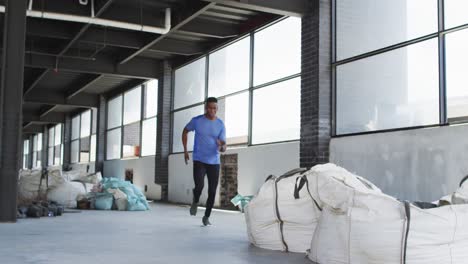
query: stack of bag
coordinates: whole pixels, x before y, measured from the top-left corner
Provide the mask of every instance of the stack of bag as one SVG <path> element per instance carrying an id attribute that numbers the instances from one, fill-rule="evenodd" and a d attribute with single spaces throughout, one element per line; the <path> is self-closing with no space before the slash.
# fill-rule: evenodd
<path id="1" fill-rule="evenodd" d="M 285 176 L 269 177 L 258 193 L 245 208 L 249 240 L 255 245 L 264 248 L 297 252 L 303 252 L 307 249 L 309 259 L 320 264 L 345 264 L 409 263 L 413 264 L 432 263 L 465 263 L 468 258 L 468 201 L 468 183 L 463 183 L 455 193 L 442 199 L 440 203 L 447 206 L 434 206 L 429 209 L 423 209 L 408 202 L 400 201 L 383 193 L 372 183 L 333 164 L 316 165 L 309 170 L 299 170 Z"/>

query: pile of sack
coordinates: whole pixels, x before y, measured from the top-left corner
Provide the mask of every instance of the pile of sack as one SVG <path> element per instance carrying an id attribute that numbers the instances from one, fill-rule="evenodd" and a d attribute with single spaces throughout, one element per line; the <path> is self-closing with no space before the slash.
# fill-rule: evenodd
<path id="1" fill-rule="evenodd" d="M 138 188 L 128 181 L 117 178 L 105 178 L 100 182 L 94 186 L 90 193 L 78 196 L 78 208 L 83 209 L 109 210 L 130 211 L 141 211 L 150 210 L 145 196 Z"/>
<path id="2" fill-rule="evenodd" d="M 368 181 L 333 164 L 317 165 L 310 169 L 299 169 L 278 177 L 270 176 L 257 194 L 244 209 L 246 218 L 249 239 L 252 244 L 263 248 L 296 252 L 307 252 L 309 259 L 319 264 L 338 263 L 465 263 L 468 256 L 468 204 L 468 183 L 463 183 L 455 193 L 444 198 L 437 204 L 422 208 L 408 202 L 398 200 L 385 194 L 377 187 Z"/>
<path id="3" fill-rule="evenodd" d="M 144 195 L 139 189 L 129 182 L 115 178 L 103 178 L 100 172 L 90 174 L 80 170 L 62 171 L 60 167 L 50 167 L 46 169 L 21 170 L 19 174 L 18 195 L 18 205 L 25 207 L 45 201 L 64 206 L 66 208 L 109 210 L 113 209 L 134 211 L 141 210 L 149 210 L 148 204 Z"/>

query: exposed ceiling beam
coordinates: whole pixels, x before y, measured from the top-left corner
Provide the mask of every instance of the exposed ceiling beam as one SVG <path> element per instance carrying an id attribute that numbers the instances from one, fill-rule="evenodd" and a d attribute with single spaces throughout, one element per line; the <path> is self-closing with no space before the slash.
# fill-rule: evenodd
<path id="1" fill-rule="evenodd" d="M 85 90 L 94 83 L 102 78 L 105 75 L 90 75 L 92 76 L 87 76 L 87 77 L 81 80 L 76 84 L 72 88 L 68 89 L 66 99 L 70 99 L 75 96 L 81 92 L 82 92 Z"/>
<path id="2" fill-rule="evenodd" d="M 221 4 L 226 5 L 232 7 L 240 8 L 262 12 L 275 14 L 285 16 L 289 16 L 302 17 L 306 13 L 308 6 L 308 0 L 287 0 L 289 1 L 281 0 L 267 0 L 269 1 L 261 0 L 251 0 L 247 1 L 243 0 L 202 0 L 207 2 Z"/>
<path id="3" fill-rule="evenodd" d="M 115 88 L 108 92 L 104 95 L 107 98 L 111 98 L 121 93 L 123 93 L 129 90 L 146 82 L 146 80 L 133 79 Z"/>
<path id="4" fill-rule="evenodd" d="M 181 27 L 177 32 L 189 35 L 204 37 L 219 38 L 229 38 L 237 36 L 239 34 L 239 30 L 237 27 L 233 27 L 231 24 L 213 23 L 207 20 L 203 19 L 196 19 Z"/>
<path id="5" fill-rule="evenodd" d="M 46 109 L 42 110 L 41 114 L 40 112 L 40 117 L 44 117 L 48 114 L 55 110 L 58 106 L 59 105 L 53 105 L 49 106 L 46 106 Z"/>
<path id="6" fill-rule="evenodd" d="M 112 75 L 131 78 L 153 79 L 158 77 L 157 73 L 160 71 L 160 63 L 154 59 L 142 58 L 136 58 L 129 63 L 122 65 L 115 65 L 115 58 L 108 56 L 103 56 L 105 55 L 98 56 L 96 60 L 84 60 L 68 58 L 62 58 L 57 61 L 56 57 L 49 55 L 30 54 L 25 57 L 25 66 L 35 68 L 52 69 L 60 71 L 67 71 L 84 73 Z"/>
<path id="7" fill-rule="evenodd" d="M 205 51 L 205 47 L 199 44 L 179 40 L 171 39 L 166 38 L 158 43 L 150 49 L 147 51 L 154 51 L 174 54 L 188 56 L 199 54 L 203 53 Z"/>
<path id="8" fill-rule="evenodd" d="M 87 24 L 81 27 L 81 28 L 71 41 L 62 49 L 58 56 L 60 57 L 61 56 L 65 54 L 68 50 L 68 49 L 72 47 L 75 43 L 86 31 L 91 25 L 92 24 Z M 108 0 L 99 8 L 95 14 L 95 17 L 98 17 L 102 15 L 106 9 L 108 9 L 114 1 L 115 0 Z"/>
<path id="9" fill-rule="evenodd" d="M 164 35 L 161 35 L 150 42 L 146 45 L 135 52 L 131 53 L 131 54 L 119 62 L 120 65 L 125 64 L 146 50 L 152 47 L 157 43 L 168 36 L 169 35 L 199 16 L 212 7 L 215 6 L 215 3 L 208 3 L 210 4 L 206 4 L 200 8 L 199 7 L 196 11 L 190 10 L 188 11 L 189 15 L 182 19 L 178 22 L 175 22 L 174 25 L 168 33 Z"/>
<path id="10" fill-rule="evenodd" d="M 61 93 L 53 92 L 45 92 L 33 91 L 24 98 L 24 102 L 31 103 L 37 103 L 51 105 L 60 105 L 80 107 L 90 108 L 93 107 L 98 107 L 99 103 L 99 99 L 97 95 L 91 94 L 84 94 L 82 93 L 77 95 L 70 99 L 67 99 L 65 95 Z M 40 115 L 43 116 L 43 114 Z"/>
<path id="11" fill-rule="evenodd" d="M 38 123 L 64 123 L 65 121 L 65 114 L 56 112 L 48 113 L 48 114 L 44 116 L 34 113 L 29 112 L 25 112 L 24 114 L 23 112 L 23 122 Z"/>
<path id="12" fill-rule="evenodd" d="M 49 71 L 48 69 L 44 69 L 34 80 L 26 89 L 24 92 L 24 96 L 25 95 L 31 91 L 47 74 Z"/>
<path id="13" fill-rule="evenodd" d="M 38 125 L 33 124 L 35 123 L 30 122 L 23 126 L 23 134 L 31 134 L 42 133 L 43 131 L 43 130 L 42 126 Z"/>

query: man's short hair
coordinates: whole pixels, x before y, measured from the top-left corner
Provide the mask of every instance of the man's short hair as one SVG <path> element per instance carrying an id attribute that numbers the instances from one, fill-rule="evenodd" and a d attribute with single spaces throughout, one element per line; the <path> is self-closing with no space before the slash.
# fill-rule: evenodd
<path id="1" fill-rule="evenodd" d="M 218 103 L 218 102 L 217 98 L 213 97 L 208 97 L 205 102 L 205 104 L 212 103 Z"/>

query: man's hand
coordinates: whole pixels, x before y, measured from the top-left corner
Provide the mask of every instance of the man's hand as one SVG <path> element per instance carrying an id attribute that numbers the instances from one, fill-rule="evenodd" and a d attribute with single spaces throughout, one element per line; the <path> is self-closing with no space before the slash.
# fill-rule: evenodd
<path id="1" fill-rule="evenodd" d="M 184 153 L 184 158 L 186 166 L 187 165 L 189 160 L 190 160 L 189 154 L 186 150 Z"/>
<path id="2" fill-rule="evenodd" d="M 219 151 L 221 152 L 225 152 L 226 150 L 226 143 L 224 141 L 217 139 L 217 143 Z"/>

